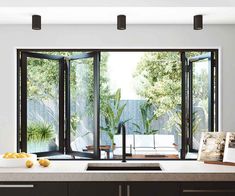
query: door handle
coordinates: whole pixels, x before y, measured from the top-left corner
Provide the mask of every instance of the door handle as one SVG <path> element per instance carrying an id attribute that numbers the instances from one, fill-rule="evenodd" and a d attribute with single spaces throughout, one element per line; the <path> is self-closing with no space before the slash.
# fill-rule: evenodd
<path id="1" fill-rule="evenodd" d="M 122 196 L 122 185 L 119 185 L 118 188 L 118 196 Z"/>
<path id="2" fill-rule="evenodd" d="M 7 185 L 0 185 L 0 188 L 34 188 L 34 185 L 12 185 L 14 184 L 10 185 L 9 184 Z"/>
<path id="3" fill-rule="evenodd" d="M 130 196 L 130 185 L 127 185 L 127 196 Z"/>
<path id="4" fill-rule="evenodd" d="M 226 192 L 231 193 L 235 193 L 235 189 L 214 189 L 216 190 L 211 189 L 199 190 L 188 190 L 186 189 L 182 191 L 185 193 L 215 193 L 222 192 L 220 193 Z"/>

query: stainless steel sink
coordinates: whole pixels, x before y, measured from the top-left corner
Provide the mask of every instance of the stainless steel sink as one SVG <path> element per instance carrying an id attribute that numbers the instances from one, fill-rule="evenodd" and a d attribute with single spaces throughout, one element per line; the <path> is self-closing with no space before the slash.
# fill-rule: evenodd
<path id="1" fill-rule="evenodd" d="M 160 164 L 156 163 L 89 163 L 87 169 L 87 171 L 161 171 L 162 169 L 161 170 Z"/>

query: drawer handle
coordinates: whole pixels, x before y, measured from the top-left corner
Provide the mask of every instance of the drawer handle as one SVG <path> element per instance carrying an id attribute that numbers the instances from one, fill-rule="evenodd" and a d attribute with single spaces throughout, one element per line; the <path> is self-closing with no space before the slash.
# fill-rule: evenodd
<path id="1" fill-rule="evenodd" d="M 184 193 L 206 193 L 204 192 L 210 193 L 225 192 L 235 193 L 235 189 L 219 189 L 215 190 L 211 189 L 207 189 L 203 190 L 183 190 Z"/>
<path id="2" fill-rule="evenodd" d="M 130 185 L 127 185 L 127 196 L 130 196 Z"/>
<path id="3" fill-rule="evenodd" d="M 119 190 L 119 194 L 117 195 L 122 196 L 122 186 L 120 184 L 118 190 L 119 188 L 118 192 Z"/>
<path id="4" fill-rule="evenodd" d="M 0 185 L 0 188 L 34 188 L 34 185 Z"/>

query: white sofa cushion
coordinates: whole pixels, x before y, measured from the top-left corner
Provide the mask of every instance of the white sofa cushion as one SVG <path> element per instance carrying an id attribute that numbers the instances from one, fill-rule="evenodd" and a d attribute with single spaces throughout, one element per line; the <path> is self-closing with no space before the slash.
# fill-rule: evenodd
<path id="1" fill-rule="evenodd" d="M 134 138 L 134 148 L 154 148 L 154 135 L 135 135 Z"/>
<path id="2" fill-rule="evenodd" d="M 155 146 L 156 148 L 165 147 L 172 147 L 173 149 L 175 141 L 174 136 L 175 135 L 166 135 L 156 134 L 154 135 L 155 141 Z"/>
<path id="3" fill-rule="evenodd" d="M 122 147 L 122 135 L 114 135 L 114 143 L 116 144 L 116 148 Z M 134 139 L 133 135 L 126 135 L 126 146 L 127 148 L 131 146 L 133 147 L 134 145 Z"/>

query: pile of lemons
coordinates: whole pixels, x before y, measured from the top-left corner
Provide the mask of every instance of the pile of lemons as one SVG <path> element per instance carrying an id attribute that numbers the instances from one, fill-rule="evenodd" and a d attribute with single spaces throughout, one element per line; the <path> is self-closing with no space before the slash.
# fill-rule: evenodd
<path id="1" fill-rule="evenodd" d="M 31 155 L 24 152 L 18 153 L 12 153 L 8 152 L 6 153 L 2 156 L 2 157 L 6 159 L 15 159 L 28 158 L 32 157 Z M 50 161 L 47 159 L 41 159 L 37 162 L 41 165 L 40 166 L 44 167 L 48 167 L 50 165 Z M 32 168 L 34 164 L 34 162 L 30 160 L 28 160 L 25 162 L 25 166 L 28 168 Z"/>
<path id="2" fill-rule="evenodd" d="M 4 154 L 3 157 L 3 158 L 8 159 L 13 159 L 26 158 L 30 158 L 31 156 L 31 155 L 24 152 L 18 153 L 12 153 L 8 152 Z"/>

